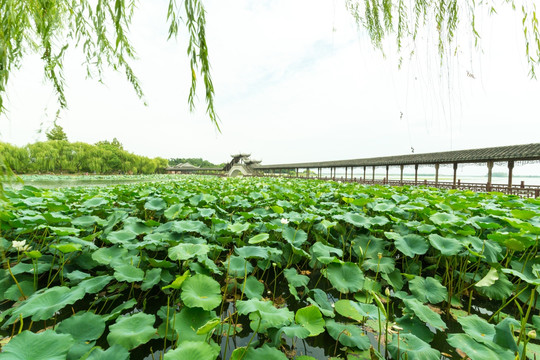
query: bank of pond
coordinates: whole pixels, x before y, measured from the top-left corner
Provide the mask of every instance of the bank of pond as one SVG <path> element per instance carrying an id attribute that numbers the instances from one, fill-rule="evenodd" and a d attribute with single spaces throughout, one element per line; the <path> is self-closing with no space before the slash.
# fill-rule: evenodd
<path id="1" fill-rule="evenodd" d="M 515 196 L 423 188 L 369 186 L 353 183 L 275 178 L 227 178 L 188 176 L 158 181 L 99 187 L 40 188 L 24 184 L 18 189 L 6 187 L 0 201 L 0 235 L 2 262 L 0 281 L 0 359 L 248 359 L 435 359 L 537 359 L 540 353 L 536 332 L 540 325 L 539 309 L 540 261 L 537 238 L 540 233 L 540 199 L 522 199 Z"/>

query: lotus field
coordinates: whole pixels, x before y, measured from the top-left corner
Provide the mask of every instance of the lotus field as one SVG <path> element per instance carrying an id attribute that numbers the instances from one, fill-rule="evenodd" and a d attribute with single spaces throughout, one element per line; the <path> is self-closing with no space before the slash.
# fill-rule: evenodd
<path id="1" fill-rule="evenodd" d="M 540 343 L 536 338 L 540 322 L 539 310 L 540 260 L 538 253 L 540 226 L 540 199 L 521 199 L 513 196 L 421 188 L 365 186 L 357 184 L 275 178 L 223 178 L 183 176 L 177 181 L 98 187 L 39 189 L 27 185 L 20 190 L 6 190 L 0 204 L 0 234 L 2 261 L 0 281 L 1 360 L 14 359 L 50 360 L 55 359 L 247 359 L 418 359 L 427 360 L 469 358 L 473 360 L 540 359 Z"/>

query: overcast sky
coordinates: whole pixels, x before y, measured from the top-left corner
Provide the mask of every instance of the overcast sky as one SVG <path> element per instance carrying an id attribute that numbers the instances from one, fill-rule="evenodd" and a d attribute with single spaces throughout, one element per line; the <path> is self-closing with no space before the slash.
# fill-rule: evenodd
<path id="1" fill-rule="evenodd" d="M 141 1 L 131 29 L 131 37 L 140 58 L 133 65 L 145 92 L 148 106 L 144 106 L 120 73 L 106 72 L 105 85 L 86 79 L 81 57 L 75 51 L 67 54 L 66 69 L 68 109 L 62 112 L 59 122 L 71 141 L 95 142 L 116 137 L 131 152 L 152 157 L 201 157 L 217 163 L 228 161 L 229 155 L 240 151 L 250 153 L 265 164 L 358 158 L 399 154 L 418 153 L 539 142 L 540 118 L 540 81 L 529 79 L 519 14 L 500 10 L 499 16 L 479 18 L 482 51 L 475 50 L 472 39 L 466 34 L 458 34 L 458 50 L 447 58 L 449 65 L 440 68 L 435 45 L 428 36 L 422 36 L 416 45 L 416 57 L 406 61 L 400 71 L 392 46 L 388 47 L 385 58 L 373 48 L 365 32 L 358 29 L 342 0 L 284 0 L 252 1 L 206 0 L 208 45 L 216 94 L 216 109 L 221 120 L 222 134 L 218 133 L 205 113 L 204 95 L 199 96 L 196 113 L 190 113 L 187 105 L 190 71 L 186 56 L 185 30 L 181 29 L 180 39 L 167 42 L 166 1 Z M 46 139 L 42 130 L 50 129 L 57 107 L 56 98 L 49 84 L 44 83 L 39 57 L 30 57 L 8 83 L 7 116 L 0 117 L 0 140 L 20 145 Z"/>

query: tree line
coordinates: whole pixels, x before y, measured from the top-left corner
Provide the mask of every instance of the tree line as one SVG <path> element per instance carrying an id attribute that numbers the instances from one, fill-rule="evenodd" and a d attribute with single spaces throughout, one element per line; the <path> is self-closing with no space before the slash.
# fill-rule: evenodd
<path id="1" fill-rule="evenodd" d="M 200 167 L 222 167 L 226 165 L 224 163 L 220 164 L 215 164 L 201 158 L 172 158 L 168 160 L 169 164 L 170 167 L 183 163 L 188 163 L 195 166 Z"/>
<path id="2" fill-rule="evenodd" d="M 30 144 L 23 147 L 19 147 L 6 143 L 0 143 L 0 164 L 5 163 L 15 174 L 40 173 L 84 173 L 107 174 L 152 174 L 158 172 L 163 172 L 168 165 L 168 160 L 161 158 L 150 158 L 133 154 L 123 149 L 119 141 L 115 139 L 111 142 L 102 140 L 94 145 L 81 142 L 70 143 L 66 140 L 51 140 Z"/>

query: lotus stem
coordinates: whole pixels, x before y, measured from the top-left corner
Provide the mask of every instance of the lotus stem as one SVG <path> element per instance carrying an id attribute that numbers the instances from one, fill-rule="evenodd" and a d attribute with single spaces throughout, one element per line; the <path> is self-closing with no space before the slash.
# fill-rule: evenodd
<path id="1" fill-rule="evenodd" d="M 257 328 L 253 333 L 247 345 L 246 344 L 246 349 L 244 353 L 242 355 L 239 360 L 242 360 L 245 355 L 246 354 L 253 339 L 258 332 L 262 319 L 261 315 L 259 313 L 259 320 Z"/>

